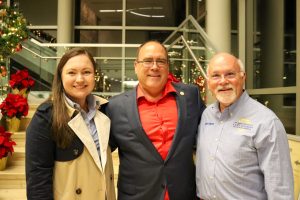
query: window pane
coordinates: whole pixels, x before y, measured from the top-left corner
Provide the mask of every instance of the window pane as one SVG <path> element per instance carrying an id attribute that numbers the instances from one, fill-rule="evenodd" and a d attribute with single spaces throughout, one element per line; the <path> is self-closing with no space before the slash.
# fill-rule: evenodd
<path id="1" fill-rule="evenodd" d="M 158 0 L 145 1 L 137 0 L 127 0 L 126 11 L 126 25 L 129 26 L 178 26 L 185 18 L 185 0 L 175 0 L 177 1 L 165 0 L 164 1 Z"/>
<path id="2" fill-rule="evenodd" d="M 132 59 L 128 59 L 127 61 L 126 59 L 125 65 L 126 71 L 125 69 L 124 86 L 125 90 L 129 90 L 136 86 L 138 82 L 137 79 L 137 77 L 135 73 L 134 66 L 134 60 Z"/>
<path id="3" fill-rule="evenodd" d="M 295 119 L 296 109 L 295 105 L 296 101 L 296 95 L 294 94 L 288 94 L 284 95 L 250 95 L 255 99 L 257 100 L 261 103 L 269 108 L 274 112 L 276 113 L 276 114 L 282 122 L 288 134 L 295 134 L 295 130 L 296 118 Z"/>
<path id="4" fill-rule="evenodd" d="M 106 25 L 121 26 L 122 24 L 122 0 L 111 0 L 107 1 L 101 0 L 94 1 L 90 0 L 81 0 L 80 11 L 80 21 L 79 25 Z"/>
<path id="5" fill-rule="evenodd" d="M 255 22 L 255 29 L 253 49 L 254 61 L 254 68 L 253 72 L 254 80 L 254 88 L 264 88 L 277 87 L 296 86 L 296 0 L 281 1 L 276 4 L 272 1 L 255 0 L 255 6 L 254 16 Z"/>
<path id="6" fill-rule="evenodd" d="M 146 41 L 151 40 L 157 40 L 161 42 L 162 42 L 173 32 L 171 31 L 166 31 L 154 30 L 151 30 L 147 31 L 126 31 L 126 43 L 129 44 L 140 44 Z"/>
<path id="7" fill-rule="evenodd" d="M 121 31 L 109 30 L 100 30 L 102 31 L 96 30 L 77 30 L 76 33 L 76 42 L 83 43 L 103 43 L 118 44 L 122 43 L 122 33 Z"/>
<path id="8" fill-rule="evenodd" d="M 122 87 L 121 80 L 122 80 L 121 77 L 122 73 L 121 72 L 121 67 L 122 61 L 120 60 L 101 60 L 100 63 L 101 70 L 103 73 L 103 80 L 104 88 L 103 92 L 121 92 L 121 85 Z"/>
<path id="9" fill-rule="evenodd" d="M 57 0 L 46 1 L 36 0 L 20 0 L 14 2 L 19 4 L 20 11 L 24 14 L 24 15 L 29 24 L 34 25 L 56 25 L 57 23 Z"/>

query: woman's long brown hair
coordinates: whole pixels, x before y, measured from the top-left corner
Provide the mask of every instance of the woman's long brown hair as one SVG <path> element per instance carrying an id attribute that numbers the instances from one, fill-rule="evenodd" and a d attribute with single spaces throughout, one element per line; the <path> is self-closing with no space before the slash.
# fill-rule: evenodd
<path id="1" fill-rule="evenodd" d="M 92 56 L 86 49 L 80 48 L 73 48 L 65 53 L 60 60 L 55 73 L 52 86 L 52 91 L 51 100 L 53 104 L 52 115 L 52 135 L 58 147 L 65 148 L 69 146 L 72 141 L 74 137 L 74 133 L 68 125 L 71 118 L 68 114 L 67 107 L 65 103 L 64 90 L 62 80 L 62 72 L 65 65 L 70 58 L 83 54 L 88 56 L 91 61 L 93 65 L 95 71 L 96 63 Z"/>

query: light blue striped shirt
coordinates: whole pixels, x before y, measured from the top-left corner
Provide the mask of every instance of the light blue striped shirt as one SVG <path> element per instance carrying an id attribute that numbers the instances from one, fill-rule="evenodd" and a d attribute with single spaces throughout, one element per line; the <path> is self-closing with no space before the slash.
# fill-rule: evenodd
<path id="1" fill-rule="evenodd" d="M 97 131 L 96 126 L 94 120 L 94 118 L 96 114 L 97 108 L 99 108 L 100 101 L 96 101 L 95 97 L 93 95 L 89 95 L 87 96 L 88 110 L 90 110 L 86 113 L 80 106 L 80 105 L 74 102 L 65 95 L 66 100 L 69 105 L 73 108 L 79 111 L 85 122 L 93 139 L 97 149 L 100 160 L 101 162 L 100 151 L 100 145 Z"/>
<path id="2" fill-rule="evenodd" d="M 216 103 L 207 107 L 202 116 L 198 136 L 196 158 L 196 172 L 197 194 L 200 198 L 207 200 L 213 199 L 224 200 L 293 200 L 293 177 L 287 135 L 281 122 L 275 114 L 269 109 L 253 99 L 245 91 L 237 101 L 221 113 L 219 110 L 219 104 Z"/>

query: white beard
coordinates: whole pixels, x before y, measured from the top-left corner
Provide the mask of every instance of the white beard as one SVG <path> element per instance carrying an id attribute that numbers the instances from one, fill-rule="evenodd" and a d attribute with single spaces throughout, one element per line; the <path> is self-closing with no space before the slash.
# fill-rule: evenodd
<path id="1" fill-rule="evenodd" d="M 228 86 L 222 87 L 217 87 L 215 91 L 216 98 L 221 104 L 228 105 L 232 104 L 236 99 L 237 97 L 236 90 L 230 83 Z M 224 92 L 218 91 L 222 89 L 227 89 L 228 88 L 233 89 L 230 91 Z"/>

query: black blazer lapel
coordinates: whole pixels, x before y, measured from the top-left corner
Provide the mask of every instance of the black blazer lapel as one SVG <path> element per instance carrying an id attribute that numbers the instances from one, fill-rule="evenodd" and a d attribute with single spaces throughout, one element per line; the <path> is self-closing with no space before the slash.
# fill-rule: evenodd
<path id="1" fill-rule="evenodd" d="M 184 134 L 184 130 L 182 130 L 182 128 L 185 122 L 185 120 L 187 117 L 187 112 L 186 114 L 187 109 L 187 105 L 185 95 L 185 91 L 179 86 L 181 85 L 173 84 L 174 87 L 176 91 L 176 97 L 175 95 L 178 112 L 178 116 L 177 125 L 174 135 L 174 136 L 171 147 L 169 151 L 166 159 L 165 162 L 167 162 L 170 157 L 171 157 L 175 150 L 179 141 L 181 140 L 181 135 Z"/>
<path id="2" fill-rule="evenodd" d="M 141 141 L 150 152 L 158 159 L 162 160 L 162 159 L 155 147 L 149 139 L 144 130 L 141 123 L 138 110 L 137 104 L 137 100 L 136 98 L 137 94 L 136 89 L 126 95 L 125 104 L 128 105 L 127 110 L 128 108 L 127 117 L 129 122 L 132 128 Z"/>

